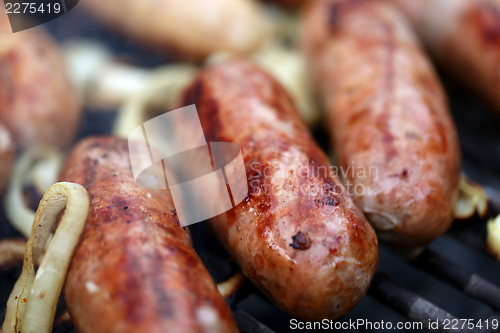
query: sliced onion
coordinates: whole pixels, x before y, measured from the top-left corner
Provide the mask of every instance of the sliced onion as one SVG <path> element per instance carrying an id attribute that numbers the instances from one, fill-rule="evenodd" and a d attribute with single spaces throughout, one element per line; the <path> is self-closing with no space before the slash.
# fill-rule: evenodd
<path id="1" fill-rule="evenodd" d="M 22 272 L 8 300 L 6 316 L 3 325 L 3 333 L 47 333 L 51 332 L 56 307 L 70 261 L 83 229 L 88 214 L 89 206 L 88 194 L 85 188 L 78 184 L 64 182 L 52 185 L 47 191 L 43 197 L 36 213 L 31 234 L 26 247 Z M 36 274 L 34 264 L 44 255 Z M 53 231 L 58 221 L 57 217 L 64 209 L 64 212 L 56 229 Z M 53 235 L 44 254 L 45 247 L 51 235 Z"/>
<path id="2" fill-rule="evenodd" d="M 221 295 L 227 300 L 229 300 L 235 296 L 245 281 L 245 277 L 241 271 L 239 271 L 227 280 L 218 284 L 217 285 L 218 290 Z"/>
<path id="3" fill-rule="evenodd" d="M 118 136 L 127 137 L 134 129 L 153 117 L 159 113 L 154 114 L 151 110 L 159 110 L 159 112 L 167 112 L 176 108 L 180 105 L 182 93 L 194 77 L 197 71 L 195 66 L 184 64 L 176 64 L 158 68 L 150 73 L 142 89 L 128 99 L 120 110 L 113 133 Z"/>
<path id="4" fill-rule="evenodd" d="M 487 226 L 487 248 L 489 253 L 499 261 L 500 261 L 500 214 L 497 217 L 488 221 Z"/>
<path id="5" fill-rule="evenodd" d="M 299 113 L 305 122 L 311 127 L 318 125 L 322 117 L 319 106 L 314 96 L 313 88 L 307 63 L 304 57 L 298 50 L 284 47 L 277 44 L 261 50 L 253 56 L 256 62 L 277 79 L 287 91 L 294 101 Z"/>
<path id="6" fill-rule="evenodd" d="M 6 214 L 9 221 L 14 227 L 17 230 L 26 237 L 29 237 L 33 220 L 35 215 L 34 211 L 26 207 L 23 196 L 23 189 L 26 182 L 30 181 L 34 183 L 36 189 L 42 193 L 51 185 L 56 181 L 58 172 L 62 161 L 62 154 L 57 148 L 50 146 L 34 147 L 27 151 L 17 160 L 14 168 L 14 172 L 10 181 L 4 202 Z M 42 163 L 38 166 L 37 167 L 37 163 Z M 33 175 L 30 174 L 33 170 Z"/>
<path id="7" fill-rule="evenodd" d="M 462 172 L 460 177 L 459 190 L 459 196 L 455 206 L 455 210 L 454 214 L 456 219 L 461 220 L 468 219 L 476 215 L 483 219 L 488 213 L 488 198 L 486 193 L 482 186 L 469 180 Z"/>

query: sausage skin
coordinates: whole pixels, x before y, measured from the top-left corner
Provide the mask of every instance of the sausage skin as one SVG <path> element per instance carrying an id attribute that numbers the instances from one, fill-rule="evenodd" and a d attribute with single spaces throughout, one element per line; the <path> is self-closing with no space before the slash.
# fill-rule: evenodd
<path id="1" fill-rule="evenodd" d="M 90 199 L 90 210 L 86 224 L 69 269 L 65 289 L 69 312 L 78 332 L 85 333 L 166 332 L 175 328 L 175 332 L 238 332 L 230 310 L 207 271 L 193 249 L 188 234 L 180 227 L 170 195 L 167 191 L 147 190 L 137 186 L 132 175 L 127 140 L 111 137 L 93 137 L 84 140 L 73 149 L 63 168 L 59 180 L 79 183 L 87 188 Z M 151 181 L 165 182 L 161 175 Z M 148 151 L 143 157 L 149 161 Z"/>
<path id="2" fill-rule="evenodd" d="M 17 148 L 23 150 L 37 144 L 47 144 L 64 147 L 73 141 L 77 133 L 81 115 L 81 110 L 76 91 L 69 80 L 64 64 L 63 58 L 54 42 L 49 35 L 39 28 L 14 33 L 6 32 L 5 27 L 9 24 L 6 13 L 0 13 L 0 30 L 1 34 L 0 53 L 0 120 L 10 131 Z"/>
<path id="3" fill-rule="evenodd" d="M 132 37 L 142 44 L 160 50 L 172 51 L 182 57 L 192 58 L 196 60 L 203 59 L 214 52 L 248 53 L 256 50 L 267 38 L 269 27 L 259 6 L 252 0 L 185 0 L 181 1 L 173 0 L 143 0 L 139 2 L 135 0 L 87 0 L 81 4 L 97 18 L 126 35 Z"/>
<path id="4" fill-rule="evenodd" d="M 14 161 L 15 151 L 14 144 L 10 135 L 9 131 L 0 123 L 0 193 L 4 190 L 9 180 L 13 165 Z"/>
<path id="5" fill-rule="evenodd" d="M 222 141 L 236 143 L 241 149 L 245 164 L 249 189 L 248 197 L 231 210 L 212 219 L 210 225 L 221 242 L 239 265 L 246 276 L 252 281 L 281 309 L 292 316 L 306 320 L 319 320 L 323 318 L 337 318 L 348 312 L 365 294 L 372 278 L 378 262 L 377 238 L 372 228 L 344 190 L 337 177 L 330 177 L 327 158 L 314 142 L 287 93 L 272 77 L 247 60 L 237 59 L 204 69 L 185 93 L 184 105 L 196 104 L 207 141 Z"/>
<path id="6" fill-rule="evenodd" d="M 304 0 L 267 0 L 265 1 L 275 3 L 288 9 L 294 9 L 303 5 L 303 4 L 307 2 Z"/>
<path id="7" fill-rule="evenodd" d="M 413 23 L 421 38 L 438 64 L 472 90 L 490 103 L 499 114 L 500 111 L 500 0 L 390 0 L 400 5 Z"/>
<path id="8" fill-rule="evenodd" d="M 446 231 L 452 222 L 455 201 L 457 197 L 460 165 L 460 156 L 456 130 L 449 113 L 446 97 L 430 63 L 424 55 L 404 16 L 391 4 L 386 2 L 358 0 L 348 1 L 312 1 L 303 16 L 302 29 L 302 46 L 308 58 L 329 117 L 329 126 L 339 163 L 356 202 L 377 231 L 380 239 L 398 247 L 417 247 L 428 243 Z"/>

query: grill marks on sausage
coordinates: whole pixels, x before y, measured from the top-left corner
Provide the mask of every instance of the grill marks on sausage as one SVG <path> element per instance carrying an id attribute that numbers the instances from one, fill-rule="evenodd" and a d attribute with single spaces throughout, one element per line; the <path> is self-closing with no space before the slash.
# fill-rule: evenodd
<path id="1" fill-rule="evenodd" d="M 77 327 L 84 322 L 94 328 L 109 325 L 103 320 L 88 321 L 90 314 L 100 310 L 105 318 L 110 317 L 112 321 L 119 321 L 121 325 L 127 325 L 127 331 L 138 330 L 149 331 L 153 328 L 177 327 L 182 331 L 199 331 L 195 310 L 201 305 L 209 304 L 220 316 L 221 324 L 225 327 L 232 327 L 230 312 L 191 246 L 187 233 L 177 225 L 175 212 L 165 202 L 167 196 L 160 191 L 149 191 L 137 187 L 130 170 L 127 141 L 108 137 L 88 139 L 73 151 L 61 176 L 62 180 L 79 182 L 83 179 L 93 185 L 87 187 L 90 199 L 90 211 L 80 243 L 76 251 L 67 279 L 67 295 L 75 318 Z M 101 289 L 99 293 L 90 294 L 80 285 L 87 281 L 94 281 Z"/>
<path id="2" fill-rule="evenodd" d="M 175 313 L 175 301 L 169 294 L 169 289 L 165 287 L 164 282 L 161 277 L 163 272 L 158 268 L 163 266 L 163 261 L 169 259 L 162 257 L 156 250 L 150 257 L 148 261 L 146 269 L 149 269 L 148 274 L 150 278 L 150 282 L 154 297 L 156 312 L 160 317 L 166 318 L 170 317 L 174 317 Z M 186 262 L 187 265 L 193 266 L 193 262 Z M 189 253 L 186 258 L 190 258 Z"/>
<path id="3" fill-rule="evenodd" d="M 223 141 L 223 129 L 220 122 L 220 116 L 219 111 L 218 104 L 216 100 L 212 98 L 207 98 L 205 102 L 201 105 L 207 110 L 203 113 L 200 109 L 200 114 L 204 114 L 207 119 L 201 122 L 206 126 L 210 126 L 213 130 L 214 135 L 205 134 L 207 141 L 214 141 L 218 140 Z"/>
<path id="4" fill-rule="evenodd" d="M 328 26 L 331 32 L 336 32 L 339 28 L 340 24 L 339 23 L 340 18 L 339 17 L 339 12 L 341 4 L 337 2 L 335 3 L 331 3 L 328 7 Z"/>
<path id="5" fill-rule="evenodd" d="M 143 310 L 145 310 L 140 302 L 129 302 L 133 299 L 140 300 L 141 296 L 138 291 L 141 290 L 141 280 L 143 280 L 143 276 L 141 276 L 141 272 L 143 272 L 144 266 L 144 258 L 136 258 L 136 253 L 130 251 L 127 246 L 127 242 L 126 241 L 122 243 L 124 253 L 122 262 L 125 268 L 123 270 L 128 273 L 124 277 L 125 292 L 118 292 L 117 296 L 123 304 L 126 304 L 125 309 L 127 317 L 133 322 L 141 322 L 146 315 Z"/>
<path id="6" fill-rule="evenodd" d="M 169 259 L 161 255 L 156 248 L 151 248 L 152 252 L 138 254 L 132 250 L 136 242 L 145 243 L 149 241 L 145 238 L 132 240 L 128 237 L 123 243 L 123 247 L 124 255 L 122 261 L 124 266 L 123 271 L 127 272 L 125 279 L 125 291 L 117 295 L 126 306 L 126 314 L 130 321 L 139 323 L 144 320 L 148 320 L 152 313 L 161 318 L 170 318 L 175 316 L 175 303 L 173 298 L 169 295 L 169 291 L 165 286 L 165 282 L 162 278 L 162 268 L 164 265 L 164 261 Z M 144 288 L 144 282 L 148 285 L 148 293 L 140 293 Z"/>
<path id="7" fill-rule="evenodd" d="M 391 161 L 398 154 L 394 147 L 394 137 L 391 132 L 390 116 L 391 110 L 391 102 L 394 98 L 395 71 L 394 67 L 395 55 L 395 40 L 394 33 L 391 26 L 386 23 L 382 23 L 384 31 L 386 32 L 387 37 L 385 45 L 386 49 L 385 67 L 384 90 L 379 93 L 382 93 L 385 99 L 385 104 L 384 109 L 378 120 L 379 129 L 382 131 L 383 145 L 385 148 L 385 154 L 386 162 Z"/>
<path id="8" fill-rule="evenodd" d="M 198 78 L 190 87 L 186 92 L 184 96 L 183 103 L 186 106 L 194 104 L 196 105 L 200 119 L 207 141 L 223 141 L 222 132 L 222 128 L 219 117 L 219 109 L 217 101 L 213 98 L 209 97 L 205 90 L 203 82 L 201 78 Z M 213 131 L 206 131 L 207 127 L 213 128 Z"/>

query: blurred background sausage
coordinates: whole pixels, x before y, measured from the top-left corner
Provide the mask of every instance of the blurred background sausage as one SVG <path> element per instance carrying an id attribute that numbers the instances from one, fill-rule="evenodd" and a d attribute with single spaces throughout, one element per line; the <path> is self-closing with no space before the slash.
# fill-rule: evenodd
<path id="1" fill-rule="evenodd" d="M 247 53 L 254 51 L 267 41 L 270 27 L 260 6 L 253 0 L 162 0 L 158 1 L 150 0 L 120 0 L 86 0 L 81 3 L 91 13 L 105 24 L 109 25 L 122 33 L 135 39 L 141 44 L 165 51 L 171 51 L 175 54 L 194 59 L 203 59 L 214 52 Z"/>
<path id="2" fill-rule="evenodd" d="M 305 0 L 264 0 L 271 3 L 275 3 L 288 9 L 295 9 L 304 4 L 308 2 Z"/>
<path id="3" fill-rule="evenodd" d="M 444 68 L 450 75 L 457 78 L 466 86 L 489 102 L 500 115 L 500 0 L 390 0 L 400 6 L 412 21 L 421 39 L 438 64 Z"/>
<path id="4" fill-rule="evenodd" d="M 302 43 L 310 63 L 329 118 L 329 127 L 339 164 L 343 170 L 346 184 L 350 184 L 350 192 L 376 230 L 380 239 L 400 247 L 414 247 L 424 245 L 445 232 L 452 223 L 455 201 L 457 197 L 460 166 L 460 156 L 456 130 L 452 121 L 443 89 L 430 63 L 422 51 L 405 17 L 392 4 L 381 1 L 318 0 L 312 2 L 303 17 Z"/>
<path id="5" fill-rule="evenodd" d="M 57 46 L 48 34 L 38 28 L 16 33 L 4 32 L 8 24 L 6 13 L 0 13 L 0 22 L 1 39 L 0 46 L 0 120 L 10 132 L 17 150 L 24 150 L 36 144 L 48 144 L 63 148 L 73 141 L 78 131 L 81 112 L 78 96 L 67 75 L 62 56 Z"/>

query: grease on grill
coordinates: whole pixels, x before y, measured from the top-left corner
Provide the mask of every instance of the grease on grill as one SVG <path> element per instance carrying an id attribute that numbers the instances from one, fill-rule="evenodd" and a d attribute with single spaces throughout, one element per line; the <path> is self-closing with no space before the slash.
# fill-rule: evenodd
<path id="1" fill-rule="evenodd" d="M 307 233 L 304 233 L 300 231 L 294 236 L 292 236 L 292 243 L 289 245 L 291 246 L 295 249 L 300 250 L 306 250 L 310 248 L 312 242 Z"/>

